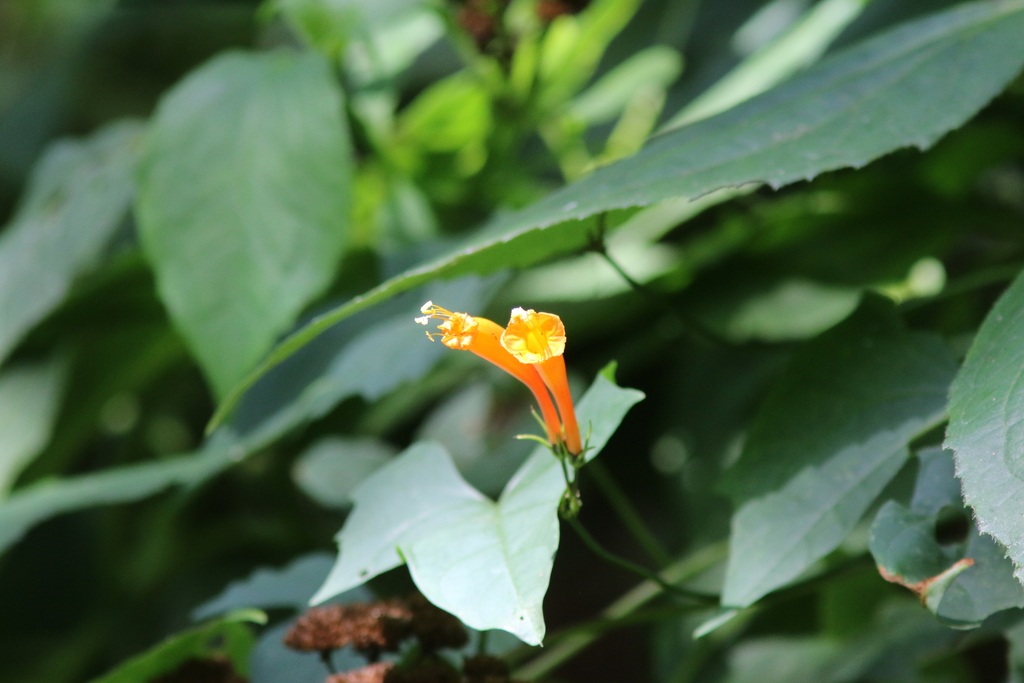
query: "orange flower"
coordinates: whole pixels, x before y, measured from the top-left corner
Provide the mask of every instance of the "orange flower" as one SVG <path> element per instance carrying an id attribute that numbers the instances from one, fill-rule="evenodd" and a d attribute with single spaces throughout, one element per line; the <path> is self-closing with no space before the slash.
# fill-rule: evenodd
<path id="1" fill-rule="evenodd" d="M 559 317 L 553 314 L 518 308 L 512 310 L 510 323 L 500 336 L 501 346 L 520 362 L 536 368 L 544 383 L 554 396 L 562 422 L 566 445 L 570 453 L 576 455 L 583 451 L 572 399 L 568 384 L 563 354 L 566 341 L 565 328 Z"/>
<path id="2" fill-rule="evenodd" d="M 435 337 L 440 337 L 443 344 L 453 349 L 470 351 L 504 370 L 524 383 L 532 392 L 540 408 L 550 443 L 554 445 L 561 441 L 561 423 L 541 375 L 534 366 L 521 363 L 503 347 L 499 340 L 505 331 L 501 326 L 487 319 L 446 310 L 428 301 L 421 309 L 423 316 L 415 319 L 419 324 L 428 325 L 431 318 L 444 321 L 438 326 L 439 332 L 427 332 L 427 336 L 433 341 Z"/>

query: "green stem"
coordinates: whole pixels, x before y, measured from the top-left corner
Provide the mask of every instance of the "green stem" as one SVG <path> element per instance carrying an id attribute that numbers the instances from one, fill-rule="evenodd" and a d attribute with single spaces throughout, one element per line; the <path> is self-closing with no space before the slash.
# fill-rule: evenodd
<path id="1" fill-rule="evenodd" d="M 588 464 L 587 471 L 596 485 L 605 497 L 624 525 L 636 541 L 657 565 L 660 569 L 670 564 L 671 558 L 667 552 L 652 532 L 648 528 L 632 503 L 619 486 L 604 464 L 596 459 Z"/>
<path id="2" fill-rule="evenodd" d="M 659 581 L 649 580 L 642 582 L 616 600 L 601 612 L 600 618 L 612 621 L 621 619 L 635 612 L 644 605 L 664 592 L 663 583 L 678 584 L 702 573 L 722 560 L 727 553 L 727 543 L 722 541 L 706 547 L 675 562 L 660 573 Z M 582 632 L 565 634 L 557 644 L 547 650 L 540 656 L 513 672 L 512 677 L 516 679 L 535 680 L 546 675 L 590 645 L 601 636 L 601 632 L 588 629 Z"/>
<path id="3" fill-rule="evenodd" d="M 701 323 L 678 309 L 665 295 L 637 281 L 608 253 L 605 241 L 606 225 L 606 211 L 597 216 L 598 233 L 589 248 L 601 256 L 632 289 L 663 309 L 678 320 L 682 324 L 683 328 L 695 341 L 706 345 L 718 347 L 729 347 L 730 343 L 707 328 Z"/>
<path id="4" fill-rule="evenodd" d="M 637 574 L 656 583 L 665 591 L 678 595 L 684 598 L 712 605 L 718 604 L 718 596 L 692 591 L 672 584 L 664 580 L 656 573 L 651 571 L 640 565 L 619 556 L 609 551 L 599 544 L 583 527 L 578 519 L 572 518 L 566 520 L 592 552 L 612 564 Z"/>

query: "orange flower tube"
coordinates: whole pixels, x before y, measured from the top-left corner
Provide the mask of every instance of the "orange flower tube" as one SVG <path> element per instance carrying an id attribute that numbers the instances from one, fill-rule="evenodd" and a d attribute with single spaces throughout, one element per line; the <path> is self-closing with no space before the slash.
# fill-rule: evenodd
<path id="1" fill-rule="evenodd" d="M 521 363 L 535 366 L 544 383 L 555 398 L 563 426 L 566 445 L 570 453 L 574 455 L 581 453 L 583 449 L 573 403 L 567 379 L 566 369 L 563 356 L 566 340 L 564 325 L 557 315 L 516 308 L 512 312 L 510 321 L 501 336 L 501 345 Z"/>
<path id="2" fill-rule="evenodd" d="M 444 320 L 437 328 L 441 331 L 436 333 L 427 332 L 428 338 L 440 337 L 445 346 L 458 350 L 467 350 L 490 362 L 524 383 L 532 392 L 540 408 L 550 443 L 555 444 L 561 441 L 561 425 L 555 408 L 541 375 L 536 368 L 521 363 L 503 347 L 499 340 L 505 329 L 490 320 L 444 309 L 428 301 L 421 309 L 423 316 L 415 319 L 419 324 L 428 325 L 430 319 Z"/>

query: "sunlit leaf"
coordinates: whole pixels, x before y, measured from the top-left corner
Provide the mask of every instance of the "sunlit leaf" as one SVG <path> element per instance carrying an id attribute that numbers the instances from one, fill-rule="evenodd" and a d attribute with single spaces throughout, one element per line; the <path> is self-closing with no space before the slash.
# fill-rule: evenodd
<path id="1" fill-rule="evenodd" d="M 496 503 L 482 495 L 462 480 L 448 455 L 439 445 L 420 441 L 360 486 L 355 493 L 356 507 L 338 536 L 340 559 L 313 601 L 320 602 L 407 561 L 417 586 L 432 603 L 458 616 L 466 624 L 477 629 L 504 629 L 533 645 L 541 643 L 545 630 L 542 608 L 559 536 L 557 509 L 565 484 L 560 466 L 547 448 L 539 447 L 508 484 Z M 601 375 L 577 406 L 581 425 L 592 425 L 590 459 L 600 451 L 630 407 L 643 397 L 638 391 L 619 388 Z"/>

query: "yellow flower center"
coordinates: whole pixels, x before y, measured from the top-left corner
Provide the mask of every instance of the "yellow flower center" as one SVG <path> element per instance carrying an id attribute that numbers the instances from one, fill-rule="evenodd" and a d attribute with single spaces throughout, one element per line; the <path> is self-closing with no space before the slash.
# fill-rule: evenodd
<path id="1" fill-rule="evenodd" d="M 465 313 L 452 312 L 437 306 L 429 301 L 420 308 L 425 315 L 415 318 L 416 322 L 427 326 L 430 319 L 444 320 L 438 327 L 439 333 L 426 332 L 427 336 L 433 341 L 435 336 L 441 337 L 442 343 L 449 348 L 460 350 L 469 350 L 479 323 L 473 317 Z"/>
<path id="2" fill-rule="evenodd" d="M 530 364 L 539 363 L 564 353 L 566 339 L 564 325 L 558 316 L 553 314 L 518 308 L 512 310 L 510 322 L 501 337 L 501 345 L 521 362 Z"/>

